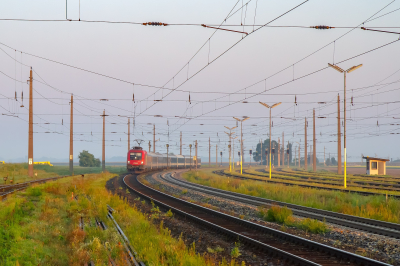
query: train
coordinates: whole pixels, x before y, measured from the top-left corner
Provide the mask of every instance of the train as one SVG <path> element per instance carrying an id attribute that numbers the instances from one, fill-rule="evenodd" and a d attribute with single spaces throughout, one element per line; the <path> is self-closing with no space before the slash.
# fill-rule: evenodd
<path id="1" fill-rule="evenodd" d="M 148 152 L 141 147 L 133 147 L 133 149 L 129 150 L 127 154 L 127 172 L 141 173 L 146 171 L 155 170 L 168 169 L 195 168 L 197 163 L 197 168 L 201 167 L 201 158 L 194 156 L 181 155 L 165 154 L 150 152 Z"/>

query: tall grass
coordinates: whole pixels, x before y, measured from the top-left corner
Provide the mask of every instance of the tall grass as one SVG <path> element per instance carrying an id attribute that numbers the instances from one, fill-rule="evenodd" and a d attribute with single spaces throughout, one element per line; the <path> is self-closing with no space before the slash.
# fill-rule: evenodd
<path id="1" fill-rule="evenodd" d="M 107 265 L 110 257 L 119 265 L 123 265 L 123 251 L 122 240 L 107 218 L 107 203 L 115 210 L 114 217 L 119 224 L 138 253 L 141 260 L 147 265 L 238 265 L 233 259 L 230 264 L 225 262 L 220 264 L 211 257 L 198 254 L 194 245 L 187 247 L 181 238 L 177 239 L 173 238 L 170 231 L 162 225 L 156 227 L 149 218 L 137 209 L 115 195 L 110 194 L 105 188 L 106 181 L 111 178 L 113 174 L 106 173 L 102 174 L 91 174 L 84 177 L 71 177 L 31 187 L 24 191 L 11 196 L 7 200 L 0 203 L 0 265 L 82 265 L 91 261 L 98 265 Z M 107 224 L 108 230 L 102 230 L 95 225 L 95 216 Z M 85 226 L 83 231 L 78 227 L 81 216 L 83 217 Z"/>
<path id="2" fill-rule="evenodd" d="M 250 180 L 244 180 L 219 176 L 211 173 L 211 169 L 197 172 L 187 172 L 182 176 L 188 181 L 225 190 L 279 201 L 289 203 L 342 213 L 352 215 L 373 219 L 396 223 L 400 223 L 400 200 L 389 197 L 387 202 L 384 196 L 364 196 L 354 193 L 350 193 L 335 191 L 331 191 L 293 186 L 288 186 L 280 184 L 267 183 Z"/>

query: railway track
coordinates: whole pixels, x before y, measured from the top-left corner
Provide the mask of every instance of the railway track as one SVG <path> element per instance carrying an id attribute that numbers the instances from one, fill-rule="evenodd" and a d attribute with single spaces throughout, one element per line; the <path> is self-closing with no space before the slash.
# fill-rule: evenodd
<path id="1" fill-rule="evenodd" d="M 56 180 L 60 178 L 67 177 L 65 176 L 60 176 L 58 177 L 54 177 L 36 180 L 31 181 L 17 184 L 13 185 L 4 186 L 0 187 L 0 198 L 4 200 L 6 197 L 18 191 L 28 188 L 30 185 L 38 183 L 44 183 L 48 181 Z"/>
<path id="2" fill-rule="evenodd" d="M 160 175 L 160 178 L 170 183 L 183 187 L 211 195 L 239 202 L 256 206 L 273 205 L 285 206 L 291 209 L 294 215 L 323 221 L 324 220 L 331 223 L 356 229 L 372 233 L 400 239 L 400 224 L 386 222 L 349 215 L 323 210 L 277 201 L 243 194 L 223 190 L 196 184 L 175 178 L 169 173 L 165 174 L 166 178 Z"/>
<path id="3" fill-rule="evenodd" d="M 265 182 L 270 183 L 281 184 L 291 186 L 296 186 L 309 188 L 313 188 L 325 190 L 336 191 L 351 193 L 355 193 L 366 196 L 378 196 L 391 197 L 395 198 L 400 199 L 400 195 L 388 194 L 371 192 L 363 191 L 359 191 L 347 189 L 337 188 L 319 186 L 293 183 L 273 180 L 268 179 L 265 177 L 250 173 L 247 173 L 247 174 L 256 176 L 261 177 L 263 177 L 263 179 L 259 178 L 252 178 L 234 174 L 225 173 L 224 170 L 216 170 L 218 171 L 213 171 L 213 173 L 221 176 L 226 176 L 235 178 Z"/>
<path id="4" fill-rule="evenodd" d="M 300 174 L 295 174 L 284 172 L 278 170 L 277 174 L 285 177 L 279 176 L 277 178 L 285 180 L 294 181 L 303 181 L 294 178 L 298 178 L 306 180 L 311 179 L 313 183 L 329 185 L 333 185 L 342 186 L 343 180 L 338 178 L 322 178 L 314 176 L 304 176 Z M 397 183 L 390 183 L 378 182 L 367 180 L 352 180 L 348 177 L 348 182 L 351 182 L 360 185 L 356 186 L 353 185 L 353 187 L 372 189 L 381 189 L 383 188 L 378 186 L 383 186 L 385 190 L 390 191 L 400 191 L 400 184 L 396 182 Z M 259 176 L 264 177 L 267 177 L 263 175 L 259 175 L 245 171 L 242 171 L 246 174 Z M 259 169 L 258 172 L 267 174 L 268 172 L 264 170 Z M 351 184 L 347 186 L 352 186 Z"/>
<path id="5" fill-rule="evenodd" d="M 298 265 L 324 265 L 328 266 L 339 265 L 389 265 L 384 263 L 341 250 L 306 239 L 273 229 L 251 222 L 197 205 L 171 196 L 151 188 L 138 181 L 137 176 L 132 175 L 128 175 L 123 178 L 124 183 L 129 189 L 163 208 L 168 209 L 189 219 L 205 226 L 211 229 L 227 235 L 234 239 L 251 246 L 272 256 L 278 256 L 288 262 Z"/>

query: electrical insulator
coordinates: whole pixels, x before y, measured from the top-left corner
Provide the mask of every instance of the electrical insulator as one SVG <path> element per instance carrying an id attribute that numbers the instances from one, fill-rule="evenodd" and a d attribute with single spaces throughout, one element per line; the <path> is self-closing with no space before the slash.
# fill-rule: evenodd
<path id="1" fill-rule="evenodd" d="M 62 120 L 62 126 L 63 124 L 63 118 Z"/>
<path id="2" fill-rule="evenodd" d="M 135 101 L 134 94 L 133 92 L 133 96 L 132 101 Z"/>
<path id="3" fill-rule="evenodd" d="M 159 26 L 165 26 L 169 25 L 167 23 L 155 22 L 145 22 L 147 23 L 142 23 L 142 25 Z"/>
<path id="4" fill-rule="evenodd" d="M 273 120 L 272 122 L 272 128 L 273 126 Z"/>
<path id="5" fill-rule="evenodd" d="M 317 26 L 310 26 L 310 28 L 321 29 L 321 30 L 326 29 L 331 29 L 335 27 L 332 27 L 323 25 L 319 25 Z"/>
<path id="6" fill-rule="evenodd" d="M 17 92 L 15 90 L 15 99 L 17 102 Z"/>
<path id="7" fill-rule="evenodd" d="M 308 126 L 308 120 L 307 122 L 307 128 Z"/>
<path id="8" fill-rule="evenodd" d="M 353 95 L 351 98 L 351 105 L 353 106 L 354 105 L 353 102 Z"/>
<path id="9" fill-rule="evenodd" d="M 377 121 L 377 126 L 379 126 L 378 119 Z"/>
<path id="10" fill-rule="evenodd" d="M 295 104 L 297 107 L 297 96 L 295 94 Z"/>
<path id="11" fill-rule="evenodd" d="M 23 92 L 21 92 L 21 99 L 23 102 Z"/>
<path id="12" fill-rule="evenodd" d="M 190 91 L 189 93 L 189 102 L 191 105 Z"/>

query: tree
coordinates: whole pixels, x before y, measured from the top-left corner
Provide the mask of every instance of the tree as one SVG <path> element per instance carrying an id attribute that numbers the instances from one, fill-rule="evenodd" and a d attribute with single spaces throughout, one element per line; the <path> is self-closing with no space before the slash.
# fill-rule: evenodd
<path id="1" fill-rule="evenodd" d="M 327 166 L 331 165 L 331 161 L 330 158 L 327 158 L 326 160 L 326 164 Z"/>
<path id="2" fill-rule="evenodd" d="M 85 150 L 84 150 L 79 154 L 78 159 L 79 157 L 79 166 L 84 167 L 100 167 L 100 160 L 94 157 L 94 155 Z"/>
<path id="3" fill-rule="evenodd" d="M 337 165 L 337 162 L 335 158 L 333 156 L 330 161 L 332 165 Z"/>

